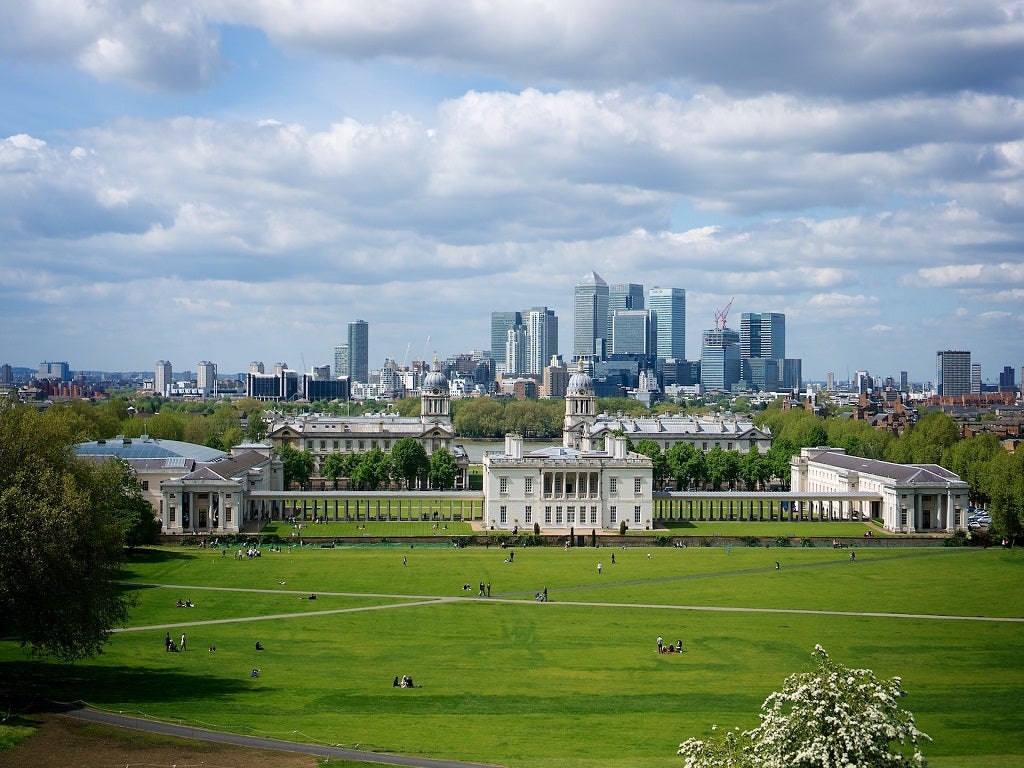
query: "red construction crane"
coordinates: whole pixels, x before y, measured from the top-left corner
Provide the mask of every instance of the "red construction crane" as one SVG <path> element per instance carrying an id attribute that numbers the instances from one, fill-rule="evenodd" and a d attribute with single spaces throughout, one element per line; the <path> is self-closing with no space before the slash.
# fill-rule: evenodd
<path id="1" fill-rule="evenodd" d="M 733 297 L 724 309 L 715 309 L 715 329 L 725 329 L 727 326 L 727 316 L 735 298 Z"/>

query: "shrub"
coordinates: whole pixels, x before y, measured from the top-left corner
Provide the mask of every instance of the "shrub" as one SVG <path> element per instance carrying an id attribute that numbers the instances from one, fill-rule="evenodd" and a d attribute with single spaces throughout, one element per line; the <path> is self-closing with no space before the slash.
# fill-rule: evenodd
<path id="1" fill-rule="evenodd" d="M 619 535 L 625 536 L 628 529 L 628 526 L 625 520 L 621 520 L 619 526 Z"/>
<path id="2" fill-rule="evenodd" d="M 743 541 L 747 547 L 760 547 L 760 539 L 755 536 L 748 536 L 743 539 Z"/>
<path id="3" fill-rule="evenodd" d="M 655 546 L 662 547 L 670 547 L 672 544 L 672 536 L 667 534 L 656 534 L 654 541 Z"/>
<path id="4" fill-rule="evenodd" d="M 967 532 L 961 529 L 958 529 L 954 531 L 952 535 L 944 540 L 943 545 L 947 547 L 963 547 L 968 546 L 969 540 Z"/>
<path id="5" fill-rule="evenodd" d="M 789 537 L 785 535 L 776 536 L 775 541 L 776 546 L 781 547 L 786 547 L 790 546 L 791 542 Z"/>
<path id="6" fill-rule="evenodd" d="M 539 522 L 535 522 L 533 527 L 535 536 L 539 536 L 540 534 L 540 527 Z"/>
<path id="7" fill-rule="evenodd" d="M 808 537 L 803 537 L 801 540 L 801 546 L 807 548 L 813 547 L 814 545 L 812 539 Z"/>

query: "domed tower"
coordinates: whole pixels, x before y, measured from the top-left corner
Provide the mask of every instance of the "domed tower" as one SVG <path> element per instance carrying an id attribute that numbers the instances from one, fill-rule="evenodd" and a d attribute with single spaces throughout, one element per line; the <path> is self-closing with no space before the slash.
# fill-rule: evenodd
<path id="1" fill-rule="evenodd" d="M 439 360 L 435 354 L 431 371 L 426 374 L 421 385 L 421 421 L 424 425 L 431 423 L 450 423 L 450 394 L 448 381 L 442 372 Z"/>
<path id="2" fill-rule="evenodd" d="M 584 446 L 588 430 L 596 421 L 596 396 L 592 379 L 586 371 L 582 359 L 577 363 L 577 369 L 569 379 L 566 392 L 566 407 L 563 425 L 563 446 L 580 449 Z"/>

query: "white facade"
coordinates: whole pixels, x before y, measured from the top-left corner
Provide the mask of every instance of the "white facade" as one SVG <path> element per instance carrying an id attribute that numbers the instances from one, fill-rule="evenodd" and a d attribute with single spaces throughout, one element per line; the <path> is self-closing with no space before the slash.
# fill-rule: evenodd
<path id="1" fill-rule="evenodd" d="M 623 521 L 631 530 L 650 530 L 652 526 L 653 471 L 651 458 L 627 451 L 625 438 L 609 438 L 603 451 L 584 451 L 559 445 L 524 453 L 522 437 L 515 435 L 507 435 L 504 453 L 484 455 L 484 521 L 487 528 L 493 530 L 529 530 L 539 526 L 541 532 L 574 529 L 582 535 L 586 530 L 618 529 Z"/>
<path id="2" fill-rule="evenodd" d="M 877 493 L 881 501 L 871 502 L 870 518 L 882 520 L 886 531 L 905 533 L 949 532 L 966 528 L 966 510 L 968 502 L 968 485 L 954 473 L 938 465 L 906 465 L 849 456 L 840 448 L 805 448 L 791 460 L 791 491 L 796 492 L 848 492 Z"/>

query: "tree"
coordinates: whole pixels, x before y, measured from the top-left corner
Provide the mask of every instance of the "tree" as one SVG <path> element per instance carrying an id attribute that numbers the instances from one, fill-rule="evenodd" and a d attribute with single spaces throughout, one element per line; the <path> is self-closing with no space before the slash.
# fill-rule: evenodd
<path id="1" fill-rule="evenodd" d="M 889 461 L 906 464 L 939 464 L 945 451 L 953 446 L 959 439 L 959 430 L 954 419 L 941 411 L 933 411 L 923 416 L 915 425 L 905 431 L 891 444 L 886 457 Z"/>
<path id="2" fill-rule="evenodd" d="M 345 468 L 346 466 L 345 455 L 340 453 L 335 452 L 330 454 L 324 459 L 321 470 L 322 475 L 326 478 L 332 481 L 334 488 L 338 489 L 338 480 L 346 474 Z"/>
<path id="3" fill-rule="evenodd" d="M 391 449 L 391 469 L 394 476 L 404 482 L 406 489 L 413 488 L 418 477 L 428 474 L 430 464 L 426 451 L 421 442 L 411 437 L 405 437 L 397 442 Z"/>
<path id="4" fill-rule="evenodd" d="M 707 472 L 707 480 L 711 483 L 712 490 L 717 491 L 722 483 L 728 479 L 730 469 L 728 459 L 726 453 L 721 447 L 716 445 L 705 455 L 705 464 Z"/>
<path id="5" fill-rule="evenodd" d="M 440 448 L 431 455 L 429 475 L 430 483 L 433 488 L 439 490 L 445 490 L 454 488 L 458 470 L 457 461 L 447 449 Z"/>
<path id="6" fill-rule="evenodd" d="M 0 634 L 16 638 L 34 653 L 52 655 L 68 662 L 100 653 L 113 627 L 125 621 L 130 601 L 118 587 L 119 570 L 124 554 L 124 527 L 114 512 L 132 506 L 134 491 L 118 480 L 120 469 L 112 468 L 105 474 L 96 465 L 75 457 L 71 448 L 77 436 L 68 430 L 69 422 L 60 410 L 40 414 L 32 407 L 0 405 Z"/>
<path id="7" fill-rule="evenodd" d="M 1020 449 L 1011 454 L 1001 451 L 992 460 L 984 487 L 986 495 L 991 499 L 991 511 L 994 530 L 1012 541 L 1019 539 L 1024 533 L 1024 451 Z"/>
<path id="8" fill-rule="evenodd" d="M 756 446 L 752 446 L 742 459 L 741 476 L 746 484 L 748 490 L 755 490 L 770 479 L 772 473 L 769 462 Z"/>
<path id="9" fill-rule="evenodd" d="M 142 495 L 142 488 L 129 463 L 122 458 L 112 457 L 96 468 L 93 481 L 98 502 L 122 532 L 125 546 L 132 549 L 145 545 L 155 544 L 162 524 L 156 519 L 153 508 Z"/>
<path id="10" fill-rule="evenodd" d="M 312 455 L 306 451 L 300 451 L 287 443 L 276 449 L 283 463 L 283 477 L 285 488 L 290 487 L 292 483 L 297 483 L 301 488 L 308 484 L 314 467 L 314 461 Z"/>
<path id="11" fill-rule="evenodd" d="M 660 447 L 657 442 L 649 439 L 641 439 L 633 450 L 652 459 L 653 465 L 653 480 L 655 487 L 659 488 L 663 486 L 665 478 L 670 474 L 667 458 L 662 452 Z"/>
<path id="12" fill-rule="evenodd" d="M 358 455 L 358 459 L 350 475 L 352 482 L 362 490 L 376 490 L 386 483 L 391 473 L 390 461 L 387 455 L 380 448 L 374 448 L 366 452 Z"/>
<path id="13" fill-rule="evenodd" d="M 690 739 L 680 745 L 679 754 L 684 756 L 684 768 L 827 768 L 833 766 L 862 766 L 866 768 L 892 768 L 927 765 L 918 744 L 932 739 L 917 728 L 913 714 L 899 707 L 899 699 L 906 695 L 900 677 L 878 680 L 870 669 L 852 669 L 831 661 L 822 646 L 816 646 L 814 656 L 817 667 L 814 671 L 791 675 L 785 682 L 782 690 L 771 694 L 761 706 L 760 725 L 748 732 L 727 731 L 723 736 L 709 740 Z"/>
<path id="14" fill-rule="evenodd" d="M 459 401 L 459 405 L 453 419 L 453 424 L 458 434 L 463 436 L 480 438 L 501 437 L 504 421 L 503 406 L 494 399 L 487 397 L 482 397 Z"/>

